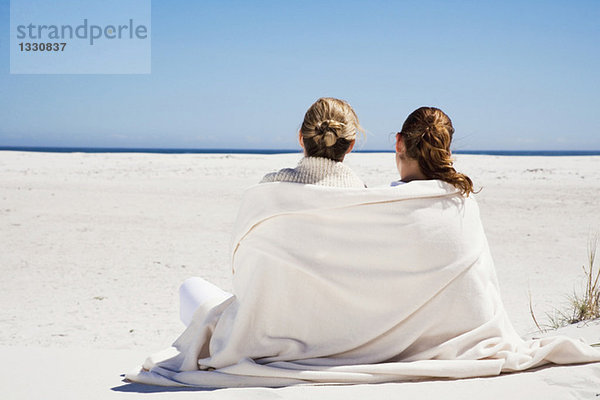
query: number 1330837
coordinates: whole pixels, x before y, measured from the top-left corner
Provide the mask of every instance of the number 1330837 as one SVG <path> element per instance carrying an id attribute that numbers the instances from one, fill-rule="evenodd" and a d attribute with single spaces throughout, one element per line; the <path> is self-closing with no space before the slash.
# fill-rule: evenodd
<path id="1" fill-rule="evenodd" d="M 35 51 L 40 52 L 49 51 L 53 51 L 57 52 L 59 51 L 63 52 L 66 46 L 66 43 L 59 43 L 55 42 L 41 43 L 34 42 L 32 43 L 26 42 L 22 42 L 18 44 L 20 51 L 24 52 Z"/>

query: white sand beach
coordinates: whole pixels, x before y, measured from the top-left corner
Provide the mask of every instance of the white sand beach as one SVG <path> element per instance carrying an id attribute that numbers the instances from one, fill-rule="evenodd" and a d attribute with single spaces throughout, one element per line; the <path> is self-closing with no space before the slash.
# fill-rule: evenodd
<path id="1" fill-rule="evenodd" d="M 301 386 L 278 389 L 227 389 L 211 391 L 186 391 L 124 383 L 119 376 L 142 362 L 146 355 L 169 346 L 184 328 L 178 317 L 178 287 L 187 277 L 200 276 L 228 291 L 231 287 L 228 259 L 230 235 L 244 189 L 258 182 L 265 173 L 296 165 L 301 154 L 270 155 L 132 154 L 33 153 L 2 151 L 0 157 L 0 261 L 3 279 L 0 284 L 0 354 L 3 358 L 1 378 L 4 399 L 75 399 L 138 398 L 141 392 L 153 398 L 302 398 L 317 396 L 324 398 L 383 398 L 406 396 L 424 398 L 444 392 L 444 398 L 461 398 L 486 394 L 485 398 L 592 398 L 600 393 L 600 364 L 552 367 L 525 373 L 467 380 L 346 386 Z M 600 157 L 527 157 L 456 155 L 456 168 L 469 175 L 481 190 L 476 196 L 496 266 L 505 307 L 517 331 L 524 336 L 538 335 L 529 311 L 529 292 L 539 321 L 548 322 L 546 314 L 567 307 L 570 294 L 583 289 L 588 237 L 600 231 Z M 382 186 L 398 178 L 392 153 L 350 154 L 346 161 L 369 186 Z M 563 331 L 569 335 L 600 343 L 600 323 L 582 324 Z"/>

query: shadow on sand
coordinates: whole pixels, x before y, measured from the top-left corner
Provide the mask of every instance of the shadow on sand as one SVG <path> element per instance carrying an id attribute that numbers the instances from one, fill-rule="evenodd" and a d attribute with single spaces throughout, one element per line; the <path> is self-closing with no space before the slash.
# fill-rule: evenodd
<path id="1" fill-rule="evenodd" d="M 216 389 L 205 388 L 189 387 L 177 387 L 159 386 L 149 385 L 137 383 L 133 383 L 124 382 L 124 384 L 119 386 L 112 387 L 111 390 L 116 392 L 133 393 L 150 393 L 173 392 L 178 392 L 185 391 L 190 392 L 194 391 L 209 392 L 216 390 Z"/>

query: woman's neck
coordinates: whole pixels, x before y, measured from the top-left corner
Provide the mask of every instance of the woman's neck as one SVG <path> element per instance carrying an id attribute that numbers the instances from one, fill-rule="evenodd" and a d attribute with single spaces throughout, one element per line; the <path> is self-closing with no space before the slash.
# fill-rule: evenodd
<path id="1" fill-rule="evenodd" d="M 422 174 L 418 175 L 409 174 L 401 177 L 401 181 L 406 182 L 408 182 L 416 180 L 426 180 L 429 178 L 427 178 L 423 175 Z"/>
<path id="2" fill-rule="evenodd" d="M 415 180 L 426 180 L 428 179 L 422 172 L 418 164 L 417 160 L 402 157 L 397 157 L 397 163 L 399 174 L 400 172 L 401 181 L 405 182 L 409 182 Z"/>

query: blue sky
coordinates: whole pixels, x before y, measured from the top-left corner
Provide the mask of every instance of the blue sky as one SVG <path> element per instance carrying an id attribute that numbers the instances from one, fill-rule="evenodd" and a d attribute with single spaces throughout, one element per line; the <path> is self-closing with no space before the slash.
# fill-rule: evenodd
<path id="1" fill-rule="evenodd" d="M 71 146 L 209 148 L 297 148 L 296 135 L 306 109 L 320 96 L 342 97 L 354 107 L 368 133 L 359 149 L 393 149 L 390 133 L 399 130 L 408 113 L 422 105 L 438 106 L 450 115 L 456 128 L 454 150 L 600 150 L 600 1 L 554 1 L 502 2 L 482 1 L 330 2 L 308 1 L 152 1 L 152 43 L 151 74 L 138 75 L 10 75 L 9 0 L 0 0 L 0 146 Z"/>

